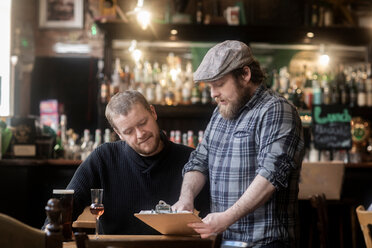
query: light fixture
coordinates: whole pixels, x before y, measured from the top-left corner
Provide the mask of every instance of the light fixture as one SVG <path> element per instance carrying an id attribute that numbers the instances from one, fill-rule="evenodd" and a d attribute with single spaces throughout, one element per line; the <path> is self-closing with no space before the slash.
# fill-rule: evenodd
<path id="1" fill-rule="evenodd" d="M 150 12 L 142 9 L 138 11 L 137 16 L 137 20 L 139 24 L 143 30 L 146 30 L 149 24 L 150 24 L 151 16 Z"/>
<path id="2" fill-rule="evenodd" d="M 128 49 L 131 54 L 131 55 L 133 59 L 136 63 L 139 62 L 142 57 L 142 51 L 137 48 L 137 42 L 136 40 L 132 40 L 131 43 L 130 47 Z"/>
<path id="3" fill-rule="evenodd" d="M 320 55 L 318 60 L 318 64 L 322 67 L 327 67 L 330 61 L 330 57 L 325 52 L 325 48 L 324 44 L 321 44 L 319 49 L 320 51 Z"/>
<path id="4" fill-rule="evenodd" d="M 145 30 L 146 30 L 150 23 L 151 19 L 151 13 L 143 8 L 144 1 L 143 0 L 139 0 L 137 1 L 137 5 L 133 10 L 126 13 L 127 16 L 135 16 L 138 23 L 144 31 Z"/>
<path id="5" fill-rule="evenodd" d="M 314 36 L 315 36 L 313 32 L 309 32 L 305 35 L 309 38 L 314 38 Z"/>

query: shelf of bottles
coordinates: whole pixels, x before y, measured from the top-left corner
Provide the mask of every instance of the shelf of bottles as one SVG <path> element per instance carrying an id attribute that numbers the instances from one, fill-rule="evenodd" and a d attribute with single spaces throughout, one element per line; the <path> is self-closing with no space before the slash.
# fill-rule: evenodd
<path id="1" fill-rule="evenodd" d="M 312 70 L 304 66 L 302 72 L 294 75 L 289 73 L 286 67 L 281 68 L 279 71 L 275 70 L 272 71 L 272 82 L 268 84 L 272 89 L 291 101 L 298 108 L 304 127 L 310 128 L 304 133 L 308 135 L 308 147 L 304 161 L 316 162 L 319 161 L 340 160 L 346 162 L 361 162 L 363 156 L 369 161 L 372 157 L 372 140 L 371 136 L 367 137 L 362 146 L 356 147 L 353 143 L 353 148 L 349 151 L 344 150 L 328 151 L 319 151 L 314 148 L 311 132 L 311 111 L 313 105 L 344 105 L 349 107 L 351 111 L 352 117 L 360 117 L 367 121 L 372 122 L 372 85 L 371 64 L 360 63 L 346 66 L 339 64 L 335 71 L 320 72 L 315 69 Z"/>
<path id="2" fill-rule="evenodd" d="M 294 75 L 289 73 L 286 66 L 278 70 L 272 70 L 272 81 L 269 85 L 273 89 L 293 103 L 300 111 L 304 111 L 310 113 L 312 105 L 329 104 L 340 104 L 349 106 L 354 113 L 359 114 L 368 114 L 358 110 L 364 108 L 368 110 L 372 109 L 372 78 L 370 64 L 359 64 L 347 66 L 339 65 L 335 71 L 330 71 L 322 73 L 316 70 L 311 70 L 304 65 L 302 72 Z"/>
<path id="3" fill-rule="evenodd" d="M 152 63 L 148 61 L 134 63 L 134 66 L 122 65 L 119 58 L 115 58 L 114 69 L 110 79 L 105 76 L 103 72 L 103 61 L 100 61 L 98 67 L 98 79 L 100 87 L 100 100 L 102 104 L 106 104 L 112 96 L 118 92 L 129 90 L 136 90 L 142 93 L 146 98 L 150 104 L 170 106 L 187 105 L 209 105 L 213 103 L 210 94 L 210 89 L 207 84 L 203 83 L 194 84 L 193 79 L 193 68 L 189 60 L 184 67 L 180 58 L 171 53 L 166 58 L 167 63 L 159 64 L 157 61 Z"/>

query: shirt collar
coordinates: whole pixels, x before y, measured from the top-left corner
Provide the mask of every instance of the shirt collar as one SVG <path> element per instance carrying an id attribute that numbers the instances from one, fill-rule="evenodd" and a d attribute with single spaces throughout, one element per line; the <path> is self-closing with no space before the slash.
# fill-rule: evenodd
<path id="1" fill-rule="evenodd" d="M 242 107 L 242 110 L 246 108 L 249 110 L 250 109 L 251 109 L 260 101 L 261 97 L 266 90 L 266 86 L 264 84 L 260 84 L 255 91 L 253 95 L 249 101 Z"/>

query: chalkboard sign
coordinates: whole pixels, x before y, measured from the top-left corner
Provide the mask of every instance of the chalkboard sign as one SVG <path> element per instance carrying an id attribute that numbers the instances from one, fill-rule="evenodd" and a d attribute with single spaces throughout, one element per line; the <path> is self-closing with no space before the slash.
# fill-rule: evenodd
<path id="1" fill-rule="evenodd" d="M 312 113 L 312 124 L 314 143 L 315 148 L 320 150 L 335 149 L 350 149 L 352 145 L 351 132 L 351 127 L 350 123 L 352 118 L 348 107 L 341 105 L 314 105 Z"/>

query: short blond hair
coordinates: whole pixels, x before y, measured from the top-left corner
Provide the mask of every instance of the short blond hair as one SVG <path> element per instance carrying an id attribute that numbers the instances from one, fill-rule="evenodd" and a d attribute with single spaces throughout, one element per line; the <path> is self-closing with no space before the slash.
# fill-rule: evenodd
<path id="1" fill-rule="evenodd" d="M 150 105 L 144 96 L 139 92 L 135 90 L 127 90 L 127 91 L 116 93 L 110 100 L 106 107 L 105 114 L 106 117 L 111 126 L 115 129 L 116 128 L 114 124 L 113 120 L 115 116 L 122 115 L 126 116 L 129 112 L 134 104 L 141 104 L 147 111 L 151 112 L 151 108 Z"/>

